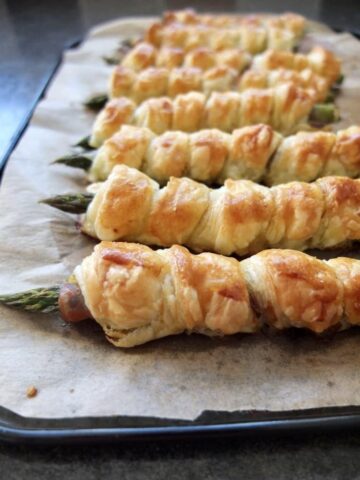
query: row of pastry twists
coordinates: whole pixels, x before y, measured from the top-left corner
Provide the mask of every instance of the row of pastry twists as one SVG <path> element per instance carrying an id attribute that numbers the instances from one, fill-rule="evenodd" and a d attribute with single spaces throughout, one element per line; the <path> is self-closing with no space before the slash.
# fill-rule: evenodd
<path id="1" fill-rule="evenodd" d="M 306 328 L 317 333 L 360 323 L 360 313 L 355 300 L 359 294 L 360 261 L 339 258 L 325 262 L 292 250 L 267 250 L 242 261 L 211 253 L 192 254 L 178 243 L 199 252 L 208 250 L 226 255 L 252 253 L 271 246 L 303 250 L 312 247 L 325 248 L 360 239 L 360 181 L 341 177 L 325 177 L 311 184 L 294 182 L 269 188 L 247 181 L 237 181 L 226 179 L 243 177 L 272 184 L 287 181 L 291 176 L 308 181 L 325 174 L 359 175 L 359 130 L 356 126 L 337 133 L 321 132 L 303 133 L 285 139 L 268 125 L 285 134 L 293 133 L 308 118 L 316 99 L 323 99 L 330 86 L 339 77 L 339 63 L 335 56 L 318 46 L 307 55 L 277 51 L 291 49 L 303 33 L 305 20 L 297 16 L 239 18 L 203 16 L 188 12 L 170 12 L 149 29 L 143 41 L 127 54 L 112 75 L 110 91 L 111 100 L 97 118 L 90 142 L 95 147 L 102 145 L 89 172 L 92 178 L 108 180 L 92 188 L 96 193 L 87 210 L 83 224 L 84 232 L 102 240 L 121 239 L 172 248 L 154 251 L 141 244 L 103 242 L 75 269 L 75 277 L 91 316 L 102 326 L 108 339 L 116 346 L 131 347 L 158 338 L 183 332 L 222 335 L 257 331 L 265 324 L 278 329 L 291 327 Z M 177 178 L 185 175 L 207 183 L 225 183 L 220 189 L 211 189 L 188 178 Z M 215 90 L 225 91 L 236 88 L 245 92 L 213 93 L 207 100 L 206 95 Z M 251 64 L 256 68 L 244 74 L 238 84 L 238 75 Z M 253 58 L 247 53 L 257 54 L 268 48 L 275 49 Z M 163 188 L 146 174 L 164 183 L 171 177 Z M 181 95 L 189 90 L 204 92 Z M 291 80 L 292 84 L 276 85 Z"/>
<path id="2" fill-rule="evenodd" d="M 209 335 L 227 335 L 242 332 L 247 333 L 257 331 L 265 324 L 277 329 L 283 329 L 291 327 L 305 328 L 317 333 L 360 324 L 360 312 L 358 299 L 360 294 L 360 261 L 347 258 L 338 258 L 322 261 L 302 253 L 289 250 L 267 250 L 240 262 L 234 259 L 210 253 L 192 255 L 184 247 L 174 246 L 167 250 L 154 251 L 144 245 L 103 242 L 75 269 L 75 276 L 92 317 L 102 326 L 109 341 L 120 347 L 131 347 L 159 338 L 184 332 L 197 332 Z"/>
<path id="3" fill-rule="evenodd" d="M 171 176 L 178 177 L 185 176 L 201 182 L 222 184 L 227 178 L 251 180 L 257 182 L 261 181 L 270 186 L 295 180 L 310 182 L 322 176 L 337 175 L 355 177 L 360 175 L 360 127 L 354 126 L 336 133 L 323 131 L 309 132 L 300 132 L 293 136 L 284 137 L 266 125 L 261 124 L 235 130 L 230 134 L 215 129 L 189 133 L 174 131 L 156 135 L 149 128 L 125 125 L 115 134 L 107 140 L 97 152 L 90 171 L 90 177 L 92 181 L 106 180 L 115 165 L 124 164 L 142 171 L 160 183 L 165 183 Z"/>
<path id="4" fill-rule="evenodd" d="M 318 49 L 306 56 L 272 51 L 252 61 L 259 68 L 243 75 L 238 88 L 244 92 L 213 93 L 207 100 L 206 95 L 212 91 L 234 89 L 237 76 L 251 61 L 239 48 L 254 54 L 269 48 L 291 50 L 304 31 L 304 18 L 290 14 L 278 17 L 262 15 L 244 18 L 200 16 L 191 11 L 169 13 L 149 30 L 143 43 L 127 54 L 113 75 L 111 93 L 114 97 L 97 117 L 90 144 L 97 147 L 107 140 L 96 156 L 90 175 L 107 181 L 92 187 L 95 194 L 84 217 L 83 232 L 102 240 L 121 239 L 172 248 L 154 251 L 144 245 L 103 241 L 74 271 L 76 285 L 60 290 L 59 307 L 65 319 L 78 320 L 89 316 L 100 324 L 110 342 L 119 347 L 130 347 L 169 335 L 197 332 L 209 335 L 225 335 L 258 331 L 265 324 L 277 329 L 306 328 L 316 333 L 360 324 L 359 296 L 360 261 L 342 258 L 321 261 L 300 252 L 289 250 L 267 250 L 242 261 L 211 253 L 192 254 L 178 243 L 186 245 L 198 252 L 207 250 L 227 255 L 252 253 L 271 246 L 301 250 L 312 247 L 325 248 L 360 239 L 360 181 L 342 177 L 324 177 L 312 184 L 295 182 L 268 188 L 249 181 L 227 179 L 244 177 L 276 184 L 289 174 L 308 180 L 331 172 L 357 176 L 359 169 L 359 128 L 353 127 L 336 134 L 326 132 L 304 133 L 285 138 L 268 126 L 286 134 L 292 132 L 308 119 L 314 104 L 336 79 L 335 68 L 324 68 L 323 52 Z M 272 62 L 294 71 L 264 73 L 261 67 Z M 218 189 L 211 189 L 188 178 L 176 178 L 185 175 L 205 182 L 225 183 Z M 186 67 L 170 72 L 163 68 L 163 62 L 175 60 Z M 217 66 L 224 58 L 234 63 L 222 69 Z M 146 64 L 160 68 L 138 73 Z M 163 182 L 171 178 L 163 188 L 146 174 Z M 185 90 L 197 90 L 205 92 L 179 95 Z M 146 97 L 166 95 L 140 104 Z M 189 50 L 198 46 L 196 55 Z"/>

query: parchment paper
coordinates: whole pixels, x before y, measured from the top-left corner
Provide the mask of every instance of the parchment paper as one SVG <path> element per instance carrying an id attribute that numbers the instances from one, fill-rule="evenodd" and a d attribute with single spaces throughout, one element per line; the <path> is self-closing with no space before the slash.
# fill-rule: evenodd
<path id="1" fill-rule="evenodd" d="M 354 330 L 339 334 L 329 340 L 322 340 L 303 333 L 262 334 L 234 337 L 216 340 L 199 336 L 182 336 L 164 339 L 129 351 L 123 351 L 110 345 L 95 322 L 87 322 L 73 326 L 66 325 L 55 315 L 31 315 L 0 307 L 0 404 L 22 415 L 33 417 L 58 417 L 117 415 L 138 415 L 192 419 L 205 410 L 287 410 L 315 407 L 360 404 L 360 331 Z M 80 48 L 65 54 L 63 63 L 44 100 L 39 104 L 30 126 L 9 161 L 1 186 L 0 199 L 0 293 L 7 293 L 60 283 L 92 248 L 93 243 L 78 233 L 75 218 L 38 203 L 39 199 L 58 193 L 80 190 L 84 187 L 84 176 L 75 170 L 59 166 L 49 166 L 51 160 L 69 151 L 71 145 L 90 130 L 94 116 L 83 109 L 81 102 L 91 95 L 103 92 L 111 67 L 106 66 L 100 57 L 115 49 L 120 38 L 139 33 L 151 20 L 138 19 L 117 21 L 94 30 Z M 339 102 L 343 118 L 339 127 L 360 121 L 358 107 L 360 95 L 360 47 L 358 42 L 348 34 L 308 34 L 305 45 L 321 43 L 334 49 L 343 59 L 346 78 Z M 28 400 L 25 391 L 30 384 L 38 387 L 38 396 Z"/>

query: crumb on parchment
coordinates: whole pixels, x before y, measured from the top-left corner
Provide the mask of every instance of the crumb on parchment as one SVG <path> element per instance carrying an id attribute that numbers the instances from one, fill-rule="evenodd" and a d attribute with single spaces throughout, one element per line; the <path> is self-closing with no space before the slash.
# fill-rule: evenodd
<path id="1" fill-rule="evenodd" d="M 28 398 L 33 398 L 37 395 L 38 391 L 36 387 L 32 385 L 33 386 L 29 386 L 26 391 L 26 394 Z"/>

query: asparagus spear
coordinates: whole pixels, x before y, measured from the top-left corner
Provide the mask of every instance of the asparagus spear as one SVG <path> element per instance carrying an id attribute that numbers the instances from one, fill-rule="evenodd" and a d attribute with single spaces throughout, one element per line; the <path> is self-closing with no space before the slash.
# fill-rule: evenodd
<path id="1" fill-rule="evenodd" d="M 60 288 L 59 286 L 52 286 L 54 287 L 43 288 L 39 288 L 11 295 L 0 295 L 0 302 L 11 307 L 28 311 L 33 312 L 50 313 L 59 309 L 58 303 Z"/>
<path id="2" fill-rule="evenodd" d="M 314 105 L 309 117 L 309 123 L 319 125 L 324 125 L 335 122 L 340 119 L 339 114 L 334 104 L 330 103 L 324 103 L 322 104 L 318 104 Z"/>
<path id="3" fill-rule="evenodd" d="M 94 147 L 91 146 L 89 142 L 90 140 L 90 135 L 87 135 L 78 141 L 74 146 L 76 147 L 80 147 L 86 150 L 94 150 Z"/>
<path id="4" fill-rule="evenodd" d="M 108 96 L 105 94 L 101 94 L 90 98 L 89 100 L 84 103 L 85 106 L 91 110 L 97 112 L 103 108 L 108 100 Z"/>
<path id="5" fill-rule="evenodd" d="M 85 213 L 89 204 L 93 200 L 94 195 L 90 193 L 78 193 L 76 194 L 71 194 L 59 195 L 45 199 L 40 202 L 48 205 L 68 213 L 77 214 Z"/>
<path id="6" fill-rule="evenodd" d="M 59 158 L 52 162 L 52 164 L 63 164 L 75 168 L 79 168 L 88 171 L 92 164 L 94 157 L 97 152 L 96 151 L 89 153 L 76 153 L 68 155 L 63 156 Z"/>

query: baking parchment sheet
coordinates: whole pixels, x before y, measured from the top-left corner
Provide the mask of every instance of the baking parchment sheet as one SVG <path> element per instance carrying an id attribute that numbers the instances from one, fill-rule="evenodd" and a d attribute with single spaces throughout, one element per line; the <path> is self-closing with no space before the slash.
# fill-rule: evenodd
<path id="1" fill-rule="evenodd" d="M 192 419 L 205 410 L 286 410 L 360 404 L 360 330 L 354 330 L 339 334 L 330 339 L 319 339 L 307 334 L 295 332 L 276 334 L 239 335 L 224 339 L 214 339 L 198 336 L 181 336 L 164 339 L 127 351 L 115 348 L 106 341 L 99 326 L 90 321 L 71 326 L 65 325 L 57 315 L 32 315 L 0 307 L 0 405 L 24 416 L 55 418 L 82 416 L 129 415 Z M 85 184 L 84 174 L 76 170 L 60 166 L 49 166 L 50 161 L 66 153 L 72 144 L 89 132 L 95 116 L 82 108 L 83 99 L 104 91 L 111 68 L 100 58 L 114 51 L 120 39 L 140 34 L 151 20 L 128 19 L 110 23 L 95 29 L 79 49 L 67 52 L 61 67 L 43 101 L 39 104 L 29 127 L 8 163 L 0 190 L 0 293 L 9 293 L 61 283 L 83 257 L 91 251 L 94 242 L 79 234 L 75 218 L 38 203 L 40 199 L 54 194 L 82 190 Z M 321 43 L 333 49 L 342 57 L 345 76 L 342 94 L 338 101 L 343 119 L 338 128 L 360 121 L 360 43 L 348 34 L 330 34 L 326 32 L 308 34 L 303 44 L 309 48 L 312 44 Z M 37 397 L 30 399 L 26 397 L 26 388 L 31 385 L 38 387 Z"/>

